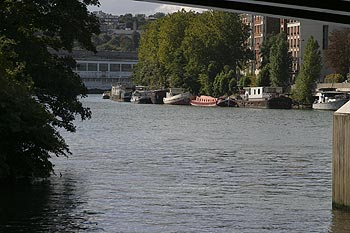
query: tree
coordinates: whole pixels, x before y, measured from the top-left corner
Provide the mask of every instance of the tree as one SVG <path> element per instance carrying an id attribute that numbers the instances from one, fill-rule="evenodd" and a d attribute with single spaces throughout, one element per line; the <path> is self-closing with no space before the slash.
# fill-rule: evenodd
<path id="1" fill-rule="evenodd" d="M 336 74 L 330 74 L 326 76 L 324 82 L 327 83 L 340 83 L 346 80 L 345 79 L 341 74 L 334 73 Z"/>
<path id="2" fill-rule="evenodd" d="M 133 80 L 137 83 L 159 84 L 163 86 L 182 87 L 196 94 L 200 93 L 203 94 L 212 95 L 214 82 L 216 76 L 221 73 L 227 64 L 233 72 L 242 67 L 248 61 L 252 54 L 250 50 L 243 46 L 249 35 L 247 26 L 242 24 L 237 14 L 212 11 L 201 13 L 187 12 L 183 10 L 166 16 L 155 21 L 146 27 L 146 29 L 142 35 L 139 51 L 139 63 L 133 75 Z M 163 80 L 154 82 L 155 78 Z M 162 74 L 158 76 L 152 75 L 155 73 Z M 153 67 L 150 71 L 148 67 Z M 164 82 L 162 77 L 166 77 Z"/>
<path id="3" fill-rule="evenodd" d="M 276 44 L 277 39 L 277 35 L 273 34 L 270 34 L 263 42 L 260 48 L 260 55 L 262 59 L 261 65 L 260 67 L 260 71 L 257 78 L 257 86 L 269 86 L 271 85 L 270 74 L 270 52 L 273 45 Z"/>
<path id="4" fill-rule="evenodd" d="M 182 45 L 184 49 L 184 55 L 187 61 L 186 70 L 188 74 L 194 77 L 202 77 L 207 74 L 210 68 L 210 72 L 213 72 L 212 67 L 210 65 L 214 60 L 216 64 L 215 76 L 222 71 L 225 65 L 229 65 L 234 70 L 242 68 L 246 63 L 248 59 L 252 57 L 251 51 L 245 46 L 243 46 L 249 35 L 249 30 L 246 25 L 242 24 L 238 15 L 237 14 L 215 11 L 208 11 L 198 15 L 191 22 L 186 32 L 186 35 Z M 214 78 L 208 77 L 208 81 L 205 85 L 213 85 Z M 206 90 L 210 90 L 210 88 L 205 87 Z M 208 92 L 205 94 L 213 94 Z"/>
<path id="5" fill-rule="evenodd" d="M 191 21 L 195 16 L 195 12 L 187 12 L 184 10 L 182 10 L 165 17 L 162 24 L 159 29 L 159 46 L 158 55 L 159 61 L 164 67 L 167 77 L 167 85 L 174 87 L 185 87 L 191 86 L 185 82 L 185 67 L 187 62 L 184 56 L 184 52 L 182 47 L 182 43 L 185 36 L 185 32 Z"/>
<path id="6" fill-rule="evenodd" d="M 263 40 L 263 41 L 260 48 L 260 55 L 262 59 L 261 66 L 262 68 L 269 64 L 270 62 L 270 52 L 273 45 L 276 44 L 278 37 L 278 35 L 274 34 L 269 34 L 266 39 L 267 40 Z"/>
<path id="7" fill-rule="evenodd" d="M 132 51 L 133 49 L 133 42 L 132 38 L 130 38 L 127 36 L 121 35 L 120 38 L 120 45 L 121 51 L 126 52 Z"/>
<path id="8" fill-rule="evenodd" d="M 260 71 L 257 78 L 257 86 L 269 86 L 271 85 L 270 76 L 270 71 L 269 64 L 268 64 L 264 66 Z"/>
<path id="9" fill-rule="evenodd" d="M 288 43 L 286 39 L 286 35 L 283 33 L 279 33 L 277 36 L 276 40 L 271 47 L 271 49 L 269 59 L 270 60 L 269 67 L 271 86 L 276 87 L 281 87 L 285 88 L 289 86 L 290 74 L 291 60 L 291 56 L 288 51 Z"/>
<path id="10" fill-rule="evenodd" d="M 229 66 L 225 66 L 223 71 L 215 77 L 214 83 L 213 86 L 214 95 L 217 96 L 230 95 L 237 91 L 237 83 L 236 74 L 234 70 L 230 69 L 230 67 Z"/>
<path id="11" fill-rule="evenodd" d="M 248 87 L 253 86 L 254 76 L 252 75 L 245 75 L 247 76 L 243 76 L 240 78 L 238 86 L 242 88 L 244 87 Z"/>
<path id="12" fill-rule="evenodd" d="M 311 36 L 308 40 L 303 57 L 303 60 L 300 72 L 297 77 L 294 90 L 292 92 L 292 96 L 294 100 L 302 104 L 311 104 L 313 101 L 313 94 L 315 87 L 315 82 L 319 77 L 321 72 L 322 66 L 321 53 L 319 49 L 319 46 L 316 40 Z"/>
<path id="13" fill-rule="evenodd" d="M 329 46 L 325 53 L 326 63 L 328 67 L 332 68 L 335 72 L 340 74 L 344 76 L 345 78 L 347 73 L 350 73 L 350 29 L 348 28 L 343 28 L 345 29 L 338 30 L 334 30 L 331 34 L 330 39 L 329 37 L 330 42 Z"/>
<path id="14" fill-rule="evenodd" d="M 74 60 L 70 56 L 60 57 L 51 51 L 58 50 L 64 50 L 71 51 L 76 41 L 84 48 L 95 51 L 91 38 L 93 33 L 99 33 L 99 24 L 97 18 L 87 10 L 87 5 L 99 5 L 98 0 L 85 0 L 55 1 L 54 5 L 51 1 L 21 1 L 9 0 L 0 2 L 0 120 L 0 180 L 11 180 L 21 177 L 48 177 L 53 170 L 53 165 L 49 160 L 52 155 L 68 155 L 70 151 L 59 133 L 58 127 L 74 133 L 75 129 L 73 121 L 78 114 L 82 120 L 90 118 L 91 114 L 90 110 L 82 105 L 77 96 L 86 96 L 86 90 L 80 78 L 72 70 L 76 65 Z"/>
<path id="15" fill-rule="evenodd" d="M 162 19 L 159 19 L 145 26 L 145 28 L 140 39 L 140 45 L 138 54 L 139 62 L 134 70 L 132 77 L 133 82 L 142 85 L 150 86 L 152 88 L 159 88 L 166 85 L 165 84 L 163 72 L 164 68 L 162 67 L 158 57 L 159 43 L 159 29 L 162 23 Z"/>

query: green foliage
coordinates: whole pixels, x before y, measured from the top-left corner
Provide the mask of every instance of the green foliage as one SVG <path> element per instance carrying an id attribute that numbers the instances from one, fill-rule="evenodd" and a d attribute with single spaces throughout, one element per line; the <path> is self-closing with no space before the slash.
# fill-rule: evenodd
<path id="1" fill-rule="evenodd" d="M 237 90 L 237 82 L 236 73 L 233 69 L 232 71 L 229 66 L 225 66 L 223 71 L 216 76 L 215 78 L 213 87 L 214 91 L 214 95 L 217 96 L 230 95 L 236 92 Z"/>
<path id="2" fill-rule="evenodd" d="M 291 60 L 291 56 L 288 51 L 288 43 L 286 39 L 286 35 L 284 33 L 280 33 L 279 35 L 278 33 L 276 40 L 271 47 L 271 49 L 269 59 L 270 60 L 269 67 L 271 86 L 276 87 L 281 87 L 285 88 L 289 86 L 290 74 Z"/>
<path id="3" fill-rule="evenodd" d="M 271 49 L 277 42 L 278 35 L 272 34 L 270 34 L 263 42 L 261 45 L 260 50 L 260 55 L 262 59 L 260 70 L 260 71 L 257 78 L 256 85 L 259 86 L 271 86 L 270 73 L 270 61 L 271 63 L 270 57 L 270 53 Z"/>
<path id="4" fill-rule="evenodd" d="M 142 28 L 149 22 L 146 20 L 146 16 L 143 14 L 136 14 L 134 17 L 132 14 L 128 13 L 124 15 L 120 15 L 118 19 L 120 23 L 124 24 L 126 26 L 124 27 L 119 27 L 116 29 L 121 29 L 128 28 L 133 29 L 134 23 L 135 22 L 137 26 L 138 29 Z M 153 16 L 155 16 L 155 18 L 160 18 L 163 16 L 164 18 L 164 14 L 162 13 L 157 13 Z"/>
<path id="5" fill-rule="evenodd" d="M 270 76 L 270 71 L 269 64 L 266 64 L 260 71 L 257 78 L 257 82 L 256 85 L 259 86 L 269 87 L 271 85 Z"/>
<path id="6" fill-rule="evenodd" d="M 300 72 L 296 79 L 295 87 L 292 91 L 292 98 L 296 101 L 302 104 L 311 104 L 313 101 L 313 93 L 315 88 L 315 84 L 316 80 L 320 77 L 322 66 L 321 52 L 319 50 L 319 46 L 316 40 L 311 36 L 308 41 L 305 50 L 303 57 L 303 61 Z"/>
<path id="7" fill-rule="evenodd" d="M 324 82 L 327 83 L 340 83 L 344 81 L 345 81 L 344 77 L 342 77 L 344 76 L 338 73 L 334 73 L 336 74 L 330 74 L 326 76 Z"/>
<path id="8" fill-rule="evenodd" d="M 96 47 L 98 51 L 104 50 L 115 51 L 123 51 L 121 52 L 135 51 L 137 50 L 139 45 L 140 35 L 139 33 L 135 31 L 130 35 L 111 35 L 104 33 L 98 35 L 94 35 L 92 39 L 92 41 Z"/>
<path id="9" fill-rule="evenodd" d="M 237 14 L 222 12 L 210 11 L 199 14 L 192 12 L 179 11 L 159 19 L 147 26 L 140 40 L 139 57 L 139 64 L 133 75 L 133 81 L 137 83 L 155 84 L 156 83 L 168 86 L 184 87 L 194 93 L 198 93 L 210 95 L 214 94 L 214 85 L 215 79 L 224 69 L 226 65 L 230 67 L 234 70 L 241 68 L 248 61 L 252 54 L 243 44 L 249 36 L 248 28 L 242 24 Z M 160 70 L 158 71 L 148 71 L 149 68 L 144 66 L 149 66 Z M 155 72 L 162 74 L 165 78 L 151 74 Z M 157 77 L 163 81 L 150 81 Z"/>
<path id="10" fill-rule="evenodd" d="M 90 118 L 91 114 L 88 108 L 83 107 L 77 96 L 85 96 L 86 89 L 80 79 L 71 69 L 76 66 L 74 60 L 70 57 L 59 57 L 50 53 L 48 49 L 71 51 L 77 41 L 83 48 L 95 51 L 91 39 L 92 33 L 99 33 L 99 22 L 87 9 L 87 5 L 95 5 L 100 4 L 95 0 L 83 0 L 58 1 L 53 4 L 49 1 L 21 1 L 9 0 L 0 2 L 0 165 L 0 180 L 10 180 L 22 177 L 48 177 L 53 170 L 53 166 L 49 160 L 51 155 L 61 156 L 69 154 L 68 148 L 58 131 L 58 128 L 63 128 L 71 132 L 76 131 L 73 121 L 78 114 L 82 120 Z"/>
<path id="11" fill-rule="evenodd" d="M 271 35 L 268 35 L 266 39 L 265 39 L 261 45 L 260 50 L 260 55 L 262 59 L 261 65 L 261 69 L 262 69 L 267 65 L 270 63 L 270 53 L 271 49 L 277 42 L 278 35 L 274 34 L 269 34 Z"/>
<path id="12" fill-rule="evenodd" d="M 347 73 L 350 73 L 350 29 L 348 28 L 342 28 L 344 29 L 334 30 L 329 38 L 330 42 L 328 47 L 325 52 L 326 64 L 330 67 L 337 73 L 339 73 L 345 77 Z"/>
<path id="13" fill-rule="evenodd" d="M 243 76 L 240 78 L 238 86 L 242 88 L 244 87 L 248 87 L 252 86 L 252 84 L 253 76 L 251 75 L 245 75 L 247 76 Z"/>

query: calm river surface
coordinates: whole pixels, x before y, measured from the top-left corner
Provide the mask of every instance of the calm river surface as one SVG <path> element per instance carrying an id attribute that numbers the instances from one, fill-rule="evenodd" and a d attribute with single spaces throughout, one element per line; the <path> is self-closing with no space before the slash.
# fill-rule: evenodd
<path id="1" fill-rule="evenodd" d="M 100 95 L 92 95 L 82 101 L 93 111 L 93 119 L 83 122 L 77 121 L 77 134 L 62 133 L 74 154 L 67 158 L 53 158 L 57 175 L 42 183 L 29 186 L 19 186 L 2 190 L 0 196 L 0 232 L 208 232 L 245 232 L 249 233 L 276 232 L 350 232 L 350 214 L 331 210 L 332 111 L 267 110 L 232 108 L 206 108 L 186 106 L 140 105 L 103 100 Z"/>

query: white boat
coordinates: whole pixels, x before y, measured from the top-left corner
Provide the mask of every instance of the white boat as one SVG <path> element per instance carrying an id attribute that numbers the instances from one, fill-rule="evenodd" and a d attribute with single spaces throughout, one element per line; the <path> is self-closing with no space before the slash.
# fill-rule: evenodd
<path id="1" fill-rule="evenodd" d="M 110 99 L 110 91 L 106 91 L 102 94 L 102 98 L 105 99 Z"/>
<path id="2" fill-rule="evenodd" d="M 132 94 L 130 102 L 140 104 L 149 104 L 153 103 L 151 101 L 150 93 L 147 91 L 135 90 Z"/>
<path id="3" fill-rule="evenodd" d="M 315 101 L 312 106 L 313 109 L 322 110 L 331 110 L 335 111 L 337 110 L 345 104 L 349 99 L 349 98 L 348 94 L 342 92 L 336 91 L 321 91 L 316 94 L 317 98 L 318 97 Z"/>
<path id="4" fill-rule="evenodd" d="M 163 100 L 164 104 L 179 105 L 189 105 L 191 100 L 192 95 L 188 92 L 183 92 L 182 88 L 172 88 L 166 93 L 166 97 L 163 98 Z"/>

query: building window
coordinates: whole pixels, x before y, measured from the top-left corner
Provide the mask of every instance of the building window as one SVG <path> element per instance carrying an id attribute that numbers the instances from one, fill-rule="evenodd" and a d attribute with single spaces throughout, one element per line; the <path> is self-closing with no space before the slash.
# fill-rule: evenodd
<path id="1" fill-rule="evenodd" d="M 328 47 L 328 32 L 329 30 L 328 25 L 323 25 L 323 49 L 327 49 Z"/>
<path id="2" fill-rule="evenodd" d="M 120 72 L 120 64 L 110 64 L 110 71 L 113 72 Z"/>
<path id="3" fill-rule="evenodd" d="M 87 69 L 87 64 L 85 63 L 78 63 L 77 66 L 77 70 L 80 71 L 86 71 Z"/>
<path id="4" fill-rule="evenodd" d="M 108 64 L 99 64 L 99 71 L 106 72 L 104 71 L 108 71 Z"/>
<path id="5" fill-rule="evenodd" d="M 88 63 L 88 71 L 97 71 L 97 63 Z"/>
<path id="6" fill-rule="evenodd" d="M 122 64 L 122 72 L 131 72 L 132 70 L 132 65 L 130 64 Z"/>

